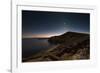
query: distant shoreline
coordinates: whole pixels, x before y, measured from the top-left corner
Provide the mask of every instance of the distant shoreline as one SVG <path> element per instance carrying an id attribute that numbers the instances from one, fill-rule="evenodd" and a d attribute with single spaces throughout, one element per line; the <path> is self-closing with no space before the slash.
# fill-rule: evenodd
<path id="1" fill-rule="evenodd" d="M 48 38 L 21 38 L 24 39 L 50 39 Z"/>

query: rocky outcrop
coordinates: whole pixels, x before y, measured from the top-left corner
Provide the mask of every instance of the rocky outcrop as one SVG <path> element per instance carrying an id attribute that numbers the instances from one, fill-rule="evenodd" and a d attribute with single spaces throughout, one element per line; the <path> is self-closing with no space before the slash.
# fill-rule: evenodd
<path id="1" fill-rule="evenodd" d="M 59 36 L 54 36 L 48 39 L 50 40 L 47 40 L 51 43 L 59 44 L 58 43 L 60 44 L 63 43 L 71 44 L 72 45 L 82 41 L 84 41 L 84 40 L 89 38 L 89 34 L 84 33 L 72 32 L 67 32 Z"/>
<path id="2" fill-rule="evenodd" d="M 68 32 L 66 33 L 65 33 L 59 36 L 55 36 L 48 39 L 50 40 L 47 40 L 51 43 L 58 44 L 56 45 L 58 46 L 54 47 L 47 49 L 49 50 L 43 51 L 31 57 L 24 60 L 22 61 L 28 62 L 43 61 L 52 61 L 67 60 L 78 60 L 89 59 L 90 57 L 90 41 L 89 34 L 81 33 L 72 32 Z"/>

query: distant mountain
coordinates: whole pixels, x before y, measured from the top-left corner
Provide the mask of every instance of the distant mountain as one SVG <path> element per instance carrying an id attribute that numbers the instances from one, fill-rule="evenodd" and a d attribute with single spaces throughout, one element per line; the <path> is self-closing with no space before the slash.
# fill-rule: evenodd
<path id="1" fill-rule="evenodd" d="M 71 32 L 67 32 L 59 36 L 55 36 L 48 39 L 49 42 L 55 44 L 56 44 L 56 46 L 48 49 L 49 50 L 39 52 L 39 53 L 30 57 L 26 59 L 23 59 L 23 62 L 28 62 L 43 61 L 52 61 L 67 60 L 74 60 L 89 59 L 90 57 L 90 37 L 89 37 L 90 35 L 86 33 Z"/>

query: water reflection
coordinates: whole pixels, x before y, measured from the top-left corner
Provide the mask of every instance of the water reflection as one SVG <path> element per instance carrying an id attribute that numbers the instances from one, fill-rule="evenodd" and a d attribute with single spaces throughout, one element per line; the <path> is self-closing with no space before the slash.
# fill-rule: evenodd
<path id="1" fill-rule="evenodd" d="M 22 58 L 25 58 L 35 54 L 43 50 L 45 50 L 53 46 L 53 44 L 50 44 L 48 41 L 48 39 L 22 39 Z"/>

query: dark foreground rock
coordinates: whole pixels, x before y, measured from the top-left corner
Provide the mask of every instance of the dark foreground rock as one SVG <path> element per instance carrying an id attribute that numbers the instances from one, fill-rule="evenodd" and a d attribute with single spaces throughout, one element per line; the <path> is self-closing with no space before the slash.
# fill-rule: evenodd
<path id="1" fill-rule="evenodd" d="M 24 59 L 23 58 L 23 62 L 30 62 L 45 61 L 52 61 L 67 60 L 78 60 L 89 59 L 90 57 L 90 41 L 89 34 L 82 33 L 70 32 L 66 32 L 68 33 L 64 33 L 63 35 L 51 37 L 48 41 L 51 43 L 54 43 L 58 45 L 55 47 L 49 48 L 49 49 L 45 51 L 41 51 L 41 52 L 28 58 Z"/>

